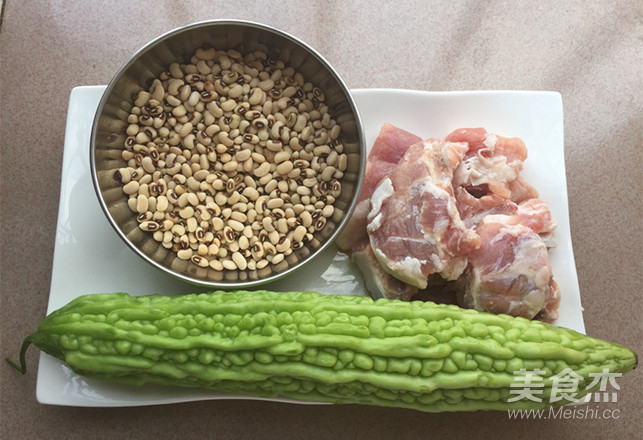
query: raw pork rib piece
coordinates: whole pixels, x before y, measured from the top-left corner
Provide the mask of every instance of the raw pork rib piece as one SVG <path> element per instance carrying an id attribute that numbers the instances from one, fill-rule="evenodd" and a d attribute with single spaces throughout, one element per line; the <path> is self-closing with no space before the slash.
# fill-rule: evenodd
<path id="1" fill-rule="evenodd" d="M 379 184 L 371 197 L 371 210 L 368 215 L 368 231 L 370 242 L 376 257 L 384 269 L 399 279 L 418 288 L 426 288 L 428 276 L 437 272 L 446 280 L 458 279 L 467 265 L 467 255 L 479 245 L 479 237 L 464 225 L 456 206 L 452 183 L 453 174 L 467 151 L 467 144 L 434 140 L 412 145 L 401 160 Z"/>
<path id="2" fill-rule="evenodd" d="M 552 322 L 558 317 L 557 310 L 560 299 L 560 293 L 552 275 L 547 247 L 538 234 L 528 226 L 522 223 L 523 218 L 518 214 L 512 216 L 499 214 L 486 216 L 476 230 L 481 239 L 480 247 L 470 254 L 468 268 L 457 282 L 459 294 L 459 302 L 461 306 L 494 313 L 503 313 L 532 319 L 540 314 L 540 318 Z"/>
<path id="3" fill-rule="evenodd" d="M 467 142 L 469 148 L 461 164 L 455 172 L 454 183 L 455 187 L 476 188 L 489 191 L 502 197 L 517 202 L 533 197 L 537 197 L 537 191 L 523 180 L 519 175 L 524 161 L 527 157 L 527 149 L 523 141 L 518 138 L 509 138 L 489 133 L 483 128 L 462 128 L 454 131 L 446 137 L 446 141 L 455 142 Z"/>
<path id="4" fill-rule="evenodd" d="M 375 257 L 372 250 L 367 232 L 367 216 L 370 210 L 370 200 L 374 190 L 379 183 L 395 166 L 403 156 L 411 145 L 422 141 L 421 138 L 389 124 L 384 124 L 372 147 L 367 160 L 363 186 L 355 209 L 345 228 L 335 242 L 341 251 L 345 252 L 358 267 L 362 273 L 368 292 L 374 297 L 408 300 L 417 292 L 417 288 L 395 278 L 383 269 Z"/>
<path id="5" fill-rule="evenodd" d="M 340 250 L 347 252 L 361 250 L 368 241 L 368 236 L 366 231 L 367 215 L 370 210 L 370 199 L 375 189 L 380 182 L 397 164 L 412 144 L 422 142 L 421 138 L 406 131 L 389 124 L 384 124 L 381 129 L 369 153 L 366 164 L 363 184 L 356 208 L 347 225 L 336 241 Z"/>

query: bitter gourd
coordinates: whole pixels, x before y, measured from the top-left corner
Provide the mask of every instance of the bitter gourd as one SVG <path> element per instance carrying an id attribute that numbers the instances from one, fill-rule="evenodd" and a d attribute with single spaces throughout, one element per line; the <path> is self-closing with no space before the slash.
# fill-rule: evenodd
<path id="1" fill-rule="evenodd" d="M 22 345 L 20 366 L 7 359 L 15 367 L 25 373 L 25 350 L 32 343 L 47 353 L 66 362 L 75 372 L 86 377 L 137 384 L 154 383 L 206 388 L 234 393 L 312 401 L 404 407 L 428 412 L 520 408 L 539 408 L 567 401 L 550 402 L 554 377 L 570 369 L 579 378 L 577 398 L 587 393 L 592 377 L 603 372 L 624 373 L 637 366 L 637 354 L 624 347 L 545 323 L 424 302 L 403 302 L 357 296 L 323 295 L 312 292 L 219 292 L 168 297 L 159 295 L 133 296 L 124 293 L 84 295 L 48 315 Z M 539 399 L 515 399 L 516 371 L 539 371 Z"/>

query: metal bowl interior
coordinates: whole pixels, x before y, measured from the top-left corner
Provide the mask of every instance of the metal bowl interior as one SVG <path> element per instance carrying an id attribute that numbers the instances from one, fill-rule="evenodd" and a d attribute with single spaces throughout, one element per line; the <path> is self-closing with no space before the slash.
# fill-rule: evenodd
<path id="1" fill-rule="evenodd" d="M 279 30 L 255 23 L 231 20 L 216 20 L 197 23 L 174 30 L 159 37 L 138 51 L 115 76 L 108 86 L 99 104 L 93 124 L 90 145 L 92 178 L 99 202 L 108 220 L 122 240 L 147 262 L 176 277 L 190 283 L 217 288 L 234 288 L 254 286 L 276 280 L 299 268 L 327 247 L 344 227 L 355 206 L 362 182 L 365 162 L 364 137 L 358 111 L 345 84 L 329 64 L 315 51 L 304 43 Z M 202 268 L 188 260 L 182 260 L 155 240 L 150 233 L 140 230 L 135 214 L 128 206 L 121 184 L 114 179 L 114 172 L 127 165 L 122 156 L 128 117 L 133 105 L 133 96 L 143 90 L 147 90 L 153 79 L 157 77 L 174 62 L 185 63 L 201 47 L 212 47 L 225 50 L 234 49 L 243 54 L 255 50 L 263 50 L 271 57 L 283 61 L 325 92 L 325 101 L 333 118 L 341 128 L 340 138 L 347 156 L 347 167 L 341 180 L 342 192 L 335 202 L 335 210 L 325 226 L 312 240 L 277 264 L 270 264 L 259 270 L 215 270 L 209 267 Z"/>

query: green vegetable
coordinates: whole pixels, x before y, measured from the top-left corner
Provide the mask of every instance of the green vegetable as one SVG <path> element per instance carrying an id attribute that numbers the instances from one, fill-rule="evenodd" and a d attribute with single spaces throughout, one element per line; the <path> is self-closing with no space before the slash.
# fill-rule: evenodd
<path id="1" fill-rule="evenodd" d="M 235 393 L 313 401 L 405 407 L 429 412 L 521 408 L 539 408 L 568 402 L 550 402 L 555 376 L 571 370 L 578 378 L 576 398 L 585 395 L 599 372 L 624 373 L 637 366 L 637 354 L 624 347 L 541 322 L 429 303 L 376 300 L 359 296 L 328 296 L 310 292 L 251 292 L 239 291 L 169 297 L 157 295 L 135 297 L 123 293 L 83 295 L 45 318 L 35 333 L 27 337 L 21 349 L 21 366 L 7 359 L 16 368 L 25 373 L 25 352 L 30 343 L 67 363 L 76 373 L 90 378 L 111 380 L 133 384 L 154 383 L 206 388 Z M 535 395 L 542 402 L 516 398 L 517 373 L 542 370 L 530 379 L 543 384 Z"/>

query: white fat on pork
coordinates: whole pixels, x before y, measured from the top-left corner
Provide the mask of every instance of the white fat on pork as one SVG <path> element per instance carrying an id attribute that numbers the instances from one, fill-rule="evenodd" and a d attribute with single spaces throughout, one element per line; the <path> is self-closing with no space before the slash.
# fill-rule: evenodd
<path id="1" fill-rule="evenodd" d="M 367 217 L 368 222 L 367 231 L 373 231 L 377 229 L 381 226 L 382 216 L 380 212 L 383 202 L 394 194 L 395 191 L 391 182 L 390 178 L 387 177 L 379 184 L 373 193 L 370 203 L 371 209 Z"/>

